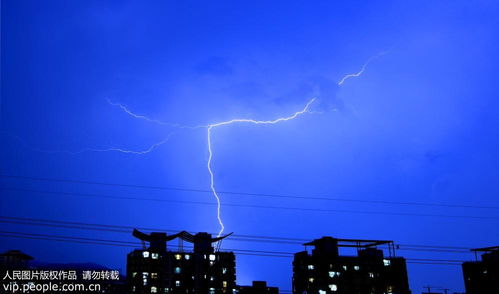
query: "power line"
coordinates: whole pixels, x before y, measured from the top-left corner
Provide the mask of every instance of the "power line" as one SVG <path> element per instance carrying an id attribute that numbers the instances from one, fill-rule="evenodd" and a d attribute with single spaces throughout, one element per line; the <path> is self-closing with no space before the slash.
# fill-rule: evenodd
<path id="1" fill-rule="evenodd" d="M 177 230 L 161 228 L 140 227 L 130 226 L 116 225 L 102 224 L 79 222 L 74 222 L 57 220 L 45 219 L 34 218 L 20 217 L 4 216 L 0 216 L 0 221 L 1 219 L 8 220 L 12 220 L 33 222 L 44 223 L 49 223 L 67 225 L 72 225 L 83 226 L 84 230 L 88 227 L 97 227 L 106 228 L 102 230 L 109 231 L 130 233 L 134 228 L 147 231 L 159 231 L 176 233 L 182 230 Z M 246 235 L 236 234 L 231 237 L 237 237 L 257 239 L 277 240 L 290 241 L 296 241 L 292 244 L 302 244 L 301 242 L 307 242 L 309 239 L 288 238 L 282 237 L 268 236 Z M 297 241 L 302 241 L 300 242 L 295 242 Z"/>
<path id="2" fill-rule="evenodd" d="M 34 237 L 47 238 L 62 239 L 66 239 L 78 241 L 83 242 L 90 242 L 97 243 L 105 245 L 112 245 L 114 244 L 127 246 L 132 247 L 141 247 L 142 243 L 140 242 L 134 242 L 117 240 L 103 239 L 90 238 L 69 236 L 53 235 L 48 234 L 32 233 L 15 232 L 7 231 L 0 231 L 0 234 L 9 235 L 16 235 Z M 275 255 L 292 255 L 294 254 L 289 252 L 269 251 L 260 250 L 238 249 L 233 249 L 227 248 L 226 251 L 230 251 L 248 253 L 274 254 Z M 179 246 L 170 245 L 168 247 L 179 248 Z M 183 247 L 185 248 L 192 249 L 192 247 Z"/>
<path id="3" fill-rule="evenodd" d="M 344 210 L 342 209 L 328 209 L 314 208 L 294 207 L 276 206 L 260 205 L 240 204 L 232 203 L 225 203 L 221 206 L 235 207 L 273 209 L 280 210 L 309 211 L 313 212 L 336 213 L 368 214 L 382 215 L 403 216 L 429 217 L 452 218 L 483 219 L 499 220 L 499 217 L 489 216 L 457 215 L 428 214 L 424 213 L 385 212 L 377 211 Z M 47 194 L 85 197 L 92 197 L 116 199 L 129 200 L 154 201 L 158 201 L 172 203 L 192 204 L 203 205 L 216 206 L 216 203 L 200 201 L 172 200 L 153 198 L 143 198 L 118 196 L 99 194 L 80 193 L 52 191 L 16 188 L 0 187 L 1 190 L 12 191 Z"/>
<path id="4" fill-rule="evenodd" d="M 124 226 L 77 222 L 70 222 L 66 221 L 42 219 L 19 217 L 0 216 L 0 222 L 5 223 L 36 226 L 42 226 L 60 228 L 88 230 L 102 231 L 123 233 L 130 234 L 131 230 L 134 228 L 147 231 L 160 231 L 176 233 L 180 230 L 175 230 L 160 228 L 151 228 Z M 269 236 L 241 235 L 236 235 L 231 236 L 231 241 L 245 241 L 263 243 L 271 243 L 297 245 L 301 245 L 310 239 L 289 238 Z M 441 246 L 406 244 L 397 244 L 397 250 L 414 251 L 440 252 L 464 253 L 469 254 L 470 248 L 451 246 Z"/>
<path id="5" fill-rule="evenodd" d="M 21 225 L 42 226 L 47 227 L 62 228 L 73 229 L 90 230 L 97 231 L 116 232 L 130 234 L 130 230 L 122 230 L 114 229 L 100 228 L 80 226 L 67 225 L 51 224 L 40 223 L 26 222 L 13 221 L 5 220 L 0 220 L 0 223 L 5 223 Z M 287 244 L 300 245 L 303 243 L 298 242 L 284 241 L 268 240 L 250 239 L 244 238 L 232 237 L 231 241 L 257 242 L 260 243 L 268 243 Z"/>
<path id="6" fill-rule="evenodd" d="M 42 223 L 49 223 L 48 225 L 57 227 L 68 228 L 78 228 L 90 230 L 97 229 L 107 231 L 125 233 L 129 234 L 134 228 L 147 231 L 161 231 L 175 233 L 181 230 L 176 230 L 161 228 L 141 227 L 117 225 L 101 224 L 94 223 L 76 222 L 46 219 L 4 216 L 0 216 L 0 221 L 18 224 L 29 224 L 38 225 L 36 224 L 45 225 Z M 310 240 L 310 238 L 292 238 L 269 236 L 247 235 L 233 234 L 231 239 L 238 238 L 251 238 L 257 241 L 271 242 L 276 241 L 294 241 L 290 244 L 302 245 L 302 242 L 306 242 Z M 423 249 L 430 249 L 434 248 L 441 249 L 455 249 L 470 250 L 471 248 L 464 247 L 448 246 L 421 245 L 409 244 L 404 245 L 402 244 L 398 244 L 399 246 L 416 247 Z M 74 226 L 63 226 L 65 225 L 76 225 Z"/>
<path id="7" fill-rule="evenodd" d="M 23 225 L 40 226 L 60 228 L 90 230 L 103 231 L 124 233 L 129 234 L 131 230 L 122 230 L 101 228 L 87 227 L 67 225 L 49 224 L 42 223 L 24 222 L 4 220 L 0 219 L 0 223 L 18 224 Z M 469 250 L 437 249 L 426 248 L 422 248 L 400 247 L 405 245 L 400 245 L 396 250 L 409 251 L 434 252 L 459 253 L 469 254 L 471 252 Z M 286 241 L 269 240 L 261 239 L 251 239 L 236 237 L 231 237 L 231 241 L 255 242 L 260 243 L 288 244 L 289 245 L 302 245 L 302 242 Z"/>
<path id="8" fill-rule="evenodd" d="M 173 233 L 179 232 L 179 230 L 160 228 L 142 227 L 118 225 L 101 224 L 81 222 L 73 222 L 57 220 L 21 217 L 0 216 L 0 220 L 2 219 L 35 222 L 44 222 L 60 224 L 64 224 L 99 227 L 119 229 L 122 230 L 111 230 L 111 231 L 128 233 L 135 228 L 148 231 L 161 231 Z M 256 235 L 237 234 L 233 234 L 230 239 L 239 238 L 246 238 L 255 239 L 255 241 L 263 240 L 272 241 L 289 241 L 293 244 L 301 245 L 305 242 L 309 241 L 313 238 L 306 238 L 266 236 Z M 464 250 L 468 251 L 472 248 L 466 247 L 451 246 L 431 245 L 404 244 L 397 244 L 400 246 L 413 247 L 425 249 L 430 249 L 434 248 L 439 249 L 460 250 Z M 85 226 L 84 229 L 88 229 Z"/>
<path id="9" fill-rule="evenodd" d="M 86 238 L 70 236 L 53 235 L 29 233 L 16 232 L 0 231 L 0 237 L 9 237 L 25 239 L 34 239 L 51 241 L 64 242 L 87 244 L 126 247 L 138 247 L 142 244 L 139 242 L 133 242 L 114 240 L 102 239 Z M 226 249 L 227 251 L 231 251 L 241 255 L 249 255 L 271 257 L 283 257 L 290 258 L 294 256 L 294 253 L 290 252 L 262 251 L 258 250 L 236 249 Z M 407 263 L 430 264 L 440 264 L 459 265 L 466 261 L 462 260 L 450 260 L 434 259 L 406 258 Z M 178 246 L 169 246 L 177 249 L 178 249 Z"/>
<path id="10" fill-rule="evenodd" d="M 264 193 L 234 192 L 236 191 L 216 191 L 221 194 L 232 195 L 238 195 L 260 197 L 283 198 L 294 199 L 332 201 L 362 203 L 379 204 L 400 205 L 425 206 L 457 208 L 491 209 L 499 210 L 499 207 L 495 206 L 487 206 L 443 203 L 413 202 L 390 201 L 380 200 L 349 199 L 317 196 L 276 194 Z M 73 183 L 77 184 L 109 186 L 120 187 L 144 189 L 188 192 L 205 193 L 211 193 L 211 191 L 206 189 L 183 188 L 160 186 L 143 185 L 116 183 L 112 183 L 95 181 L 77 180 L 69 179 L 51 178 L 33 177 L 14 175 L 0 175 L 0 177 L 22 179 L 36 181 Z"/>

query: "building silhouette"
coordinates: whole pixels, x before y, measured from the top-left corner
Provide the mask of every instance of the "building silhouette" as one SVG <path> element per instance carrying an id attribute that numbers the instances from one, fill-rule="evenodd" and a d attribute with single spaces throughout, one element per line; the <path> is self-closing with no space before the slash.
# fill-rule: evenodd
<path id="1" fill-rule="evenodd" d="M 265 281 L 253 281 L 252 286 L 239 286 L 239 294 L 278 294 L 280 290 L 276 287 L 269 287 Z"/>
<path id="2" fill-rule="evenodd" d="M 472 250 L 477 258 L 477 260 L 473 262 L 464 262 L 462 266 L 466 292 L 468 294 L 498 293 L 499 293 L 499 246 L 473 249 Z M 479 261 L 477 255 L 481 253 L 481 261 Z"/>
<path id="3" fill-rule="evenodd" d="M 232 293 L 236 292 L 235 275 L 235 255 L 231 252 L 220 252 L 213 247 L 213 243 L 218 242 L 227 237 L 212 238 L 211 234 L 205 233 L 199 233 L 192 235 L 184 231 L 174 235 L 168 236 L 164 233 L 155 233 L 147 234 L 134 230 L 133 235 L 143 242 L 143 248 L 135 250 L 127 255 L 127 279 L 130 293 L 218 293 Z M 184 251 L 182 246 L 176 251 L 167 251 L 167 242 L 179 237 L 180 242 L 185 241 L 193 243 L 193 251 Z M 148 247 L 144 246 L 146 242 L 150 243 Z"/>
<path id="4" fill-rule="evenodd" d="M 310 293 L 317 293 L 356 294 L 360 293 L 379 294 L 389 293 L 398 294 L 410 294 L 405 258 L 395 257 L 393 241 L 345 239 L 338 239 L 330 237 L 324 237 L 304 244 L 306 246 L 314 246 L 311 254 L 306 250 L 295 254 L 293 264 L 293 293 L 297 294 Z M 339 247 L 349 247 L 357 250 L 357 256 L 345 256 L 339 255 Z M 380 244 L 388 246 L 389 252 L 389 257 L 384 257 L 383 251 L 377 248 Z"/>
<path id="5" fill-rule="evenodd" d="M 25 270 L 29 268 L 29 262 L 34 258 L 18 250 L 8 250 L 0 255 L 0 279 L 2 279 L 0 283 L 1 284 L 0 293 L 13 293 L 14 291 L 7 290 L 3 287 L 11 287 L 16 284 L 21 284 L 20 281 L 10 280 L 5 278 L 8 271 L 11 270 Z"/>
<path id="6" fill-rule="evenodd" d="M 8 250 L 0 255 L 0 270 L 13 269 L 27 269 L 29 265 L 29 261 L 34 259 L 30 256 L 18 250 Z"/>

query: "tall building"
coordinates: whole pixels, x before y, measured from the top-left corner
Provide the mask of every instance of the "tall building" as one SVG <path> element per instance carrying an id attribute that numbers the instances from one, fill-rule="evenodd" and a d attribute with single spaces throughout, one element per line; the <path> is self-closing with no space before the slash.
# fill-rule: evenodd
<path id="1" fill-rule="evenodd" d="M 133 235 L 143 242 L 145 248 L 128 253 L 127 264 L 127 279 L 131 293 L 207 293 L 212 294 L 236 292 L 235 275 L 235 255 L 231 252 L 220 252 L 213 247 L 213 243 L 218 242 L 228 236 L 213 238 L 209 233 L 198 233 L 194 236 L 184 231 L 168 237 L 165 233 L 155 233 L 147 234 L 134 230 Z M 176 239 L 193 243 L 193 251 L 184 251 L 182 246 L 176 251 L 167 251 L 167 242 Z M 145 242 L 149 242 L 149 247 L 145 246 Z"/>
<path id="2" fill-rule="evenodd" d="M 276 287 L 269 287 L 265 281 L 253 281 L 252 286 L 239 286 L 239 294 L 279 294 L 279 289 Z"/>
<path id="3" fill-rule="evenodd" d="M 330 237 L 324 237 L 305 244 L 305 246 L 314 246 L 311 254 L 306 250 L 295 254 L 293 264 L 293 294 L 316 293 L 356 294 L 360 293 L 379 294 L 391 293 L 396 294 L 410 294 L 405 258 L 395 257 L 395 253 L 393 241 L 345 239 L 338 239 Z M 339 247 L 349 247 L 357 250 L 357 256 L 343 256 L 339 254 Z M 389 247 L 389 257 L 384 257 L 383 251 L 377 248 L 381 244 Z"/>
<path id="4" fill-rule="evenodd" d="M 494 247 L 480 248 L 472 250 L 477 258 L 477 260 L 473 262 L 466 262 L 462 264 L 466 293 L 469 294 L 499 293 L 499 246 Z M 481 253 L 481 261 L 479 261 L 477 255 Z"/>

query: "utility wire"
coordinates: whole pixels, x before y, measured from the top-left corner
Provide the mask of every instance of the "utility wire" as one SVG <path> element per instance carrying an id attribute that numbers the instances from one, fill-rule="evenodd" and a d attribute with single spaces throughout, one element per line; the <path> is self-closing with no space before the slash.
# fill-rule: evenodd
<path id="1" fill-rule="evenodd" d="M 130 234 L 131 230 L 134 228 L 147 231 L 160 231 L 176 233 L 179 231 L 177 230 L 159 228 L 147 228 L 124 226 L 101 224 L 77 222 L 70 222 L 66 221 L 42 219 L 18 217 L 0 216 L 0 222 L 5 223 L 35 226 L 42 226 L 60 228 L 88 230 L 115 232 Z M 284 237 L 245 235 L 238 235 L 236 234 L 231 236 L 231 241 L 246 241 L 264 243 L 270 243 L 300 245 L 311 239 L 304 239 L 292 238 L 288 239 Z M 439 252 L 446 252 L 465 253 L 469 254 L 471 248 L 451 246 L 432 245 L 398 244 L 397 250 L 416 251 Z"/>
<path id="2" fill-rule="evenodd" d="M 114 240 L 102 239 L 86 238 L 70 236 L 53 235 L 16 232 L 0 231 L 0 236 L 4 237 L 8 237 L 28 239 L 34 239 L 65 242 L 72 242 L 86 244 L 102 245 L 126 247 L 132 247 L 136 248 L 141 246 L 141 242 L 133 242 Z M 235 249 L 226 249 L 227 251 L 231 251 L 243 255 L 267 256 L 278 257 L 285 257 L 290 258 L 294 256 L 294 253 L 290 252 L 263 251 L 257 250 Z M 459 264 L 467 261 L 463 260 L 453 260 L 410 258 L 406 258 L 406 262 L 411 262 L 424 264 L 428 262 L 432 264 L 438 263 Z M 171 247 L 178 248 L 178 246 L 168 246 Z"/>
<path id="3" fill-rule="evenodd" d="M 396 212 L 384 211 L 386 212 L 378 211 L 348 210 L 340 209 L 326 209 L 316 208 L 294 207 L 279 206 L 259 205 L 228 203 L 223 203 L 221 206 L 251 208 L 257 208 L 281 210 L 287 210 L 315 212 L 334 213 L 370 214 L 379 215 L 405 216 L 428 217 L 453 218 L 481 219 L 490 220 L 499 220 L 499 217 L 491 216 L 465 215 L 448 215 L 436 214 L 416 213 Z M 45 194 L 62 195 L 68 196 L 91 197 L 106 198 L 128 200 L 157 201 L 172 203 L 192 204 L 201 205 L 216 206 L 216 203 L 200 201 L 172 200 L 153 198 L 146 198 L 128 197 L 97 194 L 78 193 L 68 192 L 51 191 L 30 189 L 0 187 L 0 190 L 9 191 L 14 191 Z"/>
<path id="4" fill-rule="evenodd" d="M 20 217 L 4 216 L 0 216 L 0 220 L 13 220 L 34 222 L 43 223 L 65 224 L 72 225 L 78 225 L 83 226 L 108 228 L 112 231 L 130 233 L 134 228 L 147 231 L 161 231 L 166 232 L 177 233 L 182 230 L 176 230 L 161 228 L 140 227 L 132 226 L 102 224 L 79 222 L 74 222 L 57 220 L 45 219 L 34 218 Z M 245 235 L 237 234 L 230 237 L 238 237 L 260 239 L 276 240 L 293 241 L 300 241 L 305 242 L 311 240 L 309 239 L 288 238 L 282 237 L 267 236 Z M 296 242 L 292 244 L 301 244 L 303 243 Z"/>
<path id="5" fill-rule="evenodd" d="M 309 200 L 335 201 L 361 203 L 379 204 L 400 205 L 427 206 L 461 208 L 490 209 L 499 210 L 499 206 L 490 206 L 476 205 L 460 204 L 440 203 L 418 202 L 407 202 L 395 201 L 375 200 L 353 199 L 305 195 L 289 195 L 281 194 L 259 193 L 240 192 L 230 191 L 216 191 L 221 194 L 232 195 L 239 195 L 259 197 L 283 198 Z M 92 181 L 79 180 L 55 178 L 31 177 L 25 176 L 0 174 L 0 177 L 5 178 L 11 178 L 35 181 L 54 182 L 61 182 L 79 184 L 108 186 L 132 188 L 156 190 L 191 192 L 204 193 L 213 193 L 207 189 L 183 188 L 161 186 L 141 185 Z"/>
<path id="6" fill-rule="evenodd" d="M 79 226 L 72 226 L 53 224 L 36 223 L 28 222 L 24 222 L 4 220 L 0 219 L 0 223 L 5 223 L 21 225 L 39 226 L 61 228 L 88 230 L 100 231 L 115 232 L 130 234 L 130 230 L 120 230 L 114 229 L 98 228 Z M 425 246 L 427 248 L 420 248 L 404 247 L 404 245 L 399 244 L 397 250 L 406 251 L 434 252 L 457 253 L 469 254 L 470 250 L 438 249 L 432 249 L 431 247 Z M 291 245 L 301 245 L 304 244 L 300 242 L 288 241 L 281 241 L 261 239 L 251 239 L 236 237 L 231 237 L 231 241 L 253 242 L 260 243 L 286 244 Z M 380 248 L 387 249 L 382 246 L 381 245 Z"/>
<path id="7" fill-rule="evenodd" d="M 48 234 L 30 233 L 17 232 L 7 231 L 0 231 L 0 234 L 11 235 L 16 235 L 34 237 L 75 240 L 77 241 L 99 243 L 106 244 L 113 245 L 111 244 L 126 245 L 132 247 L 141 247 L 143 243 L 139 242 L 134 242 L 117 240 L 103 239 L 90 238 L 69 236 L 53 235 Z M 241 249 L 230 249 L 228 248 L 224 251 L 229 251 L 251 253 L 273 254 L 276 255 L 294 255 L 290 252 L 270 251 L 257 250 Z M 180 246 L 170 245 L 168 247 L 178 248 Z M 184 246 L 184 248 L 193 249 L 193 248 L 188 246 Z"/>

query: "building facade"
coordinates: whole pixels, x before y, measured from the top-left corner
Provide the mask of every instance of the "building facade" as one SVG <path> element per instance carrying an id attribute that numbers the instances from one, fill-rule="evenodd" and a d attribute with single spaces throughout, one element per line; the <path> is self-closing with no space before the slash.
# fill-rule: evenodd
<path id="1" fill-rule="evenodd" d="M 474 262 L 466 262 L 462 264 L 463 273 L 465 284 L 466 293 L 469 294 L 495 293 L 499 293 L 499 246 L 492 247 L 473 249 L 476 255 L 481 253 L 481 261 L 478 260 Z"/>
<path id="2" fill-rule="evenodd" d="M 293 264 L 293 293 L 300 294 L 309 293 L 361 294 L 383 294 L 387 293 L 398 294 L 410 294 L 405 258 L 394 257 L 393 241 L 338 239 L 330 237 L 324 237 L 305 244 L 305 246 L 314 246 L 311 254 L 306 250 L 295 254 Z M 338 247 L 349 247 L 357 249 L 357 256 L 340 256 Z M 380 245 L 388 245 L 391 257 L 384 257 L 383 251 L 376 247 Z"/>
<path id="3" fill-rule="evenodd" d="M 214 250 L 213 243 L 218 242 L 227 236 L 213 239 L 209 233 L 199 233 L 194 235 L 184 232 L 170 236 L 163 233 L 152 233 L 148 235 L 135 230 L 134 236 L 145 242 L 149 242 L 150 246 L 139 250 L 135 250 L 128 255 L 127 262 L 127 277 L 130 293 L 203 293 L 212 294 L 236 292 L 235 278 L 235 255 L 231 252 L 222 252 Z M 178 250 L 169 252 L 166 247 L 166 242 L 176 238 L 193 243 L 193 251 Z"/>

